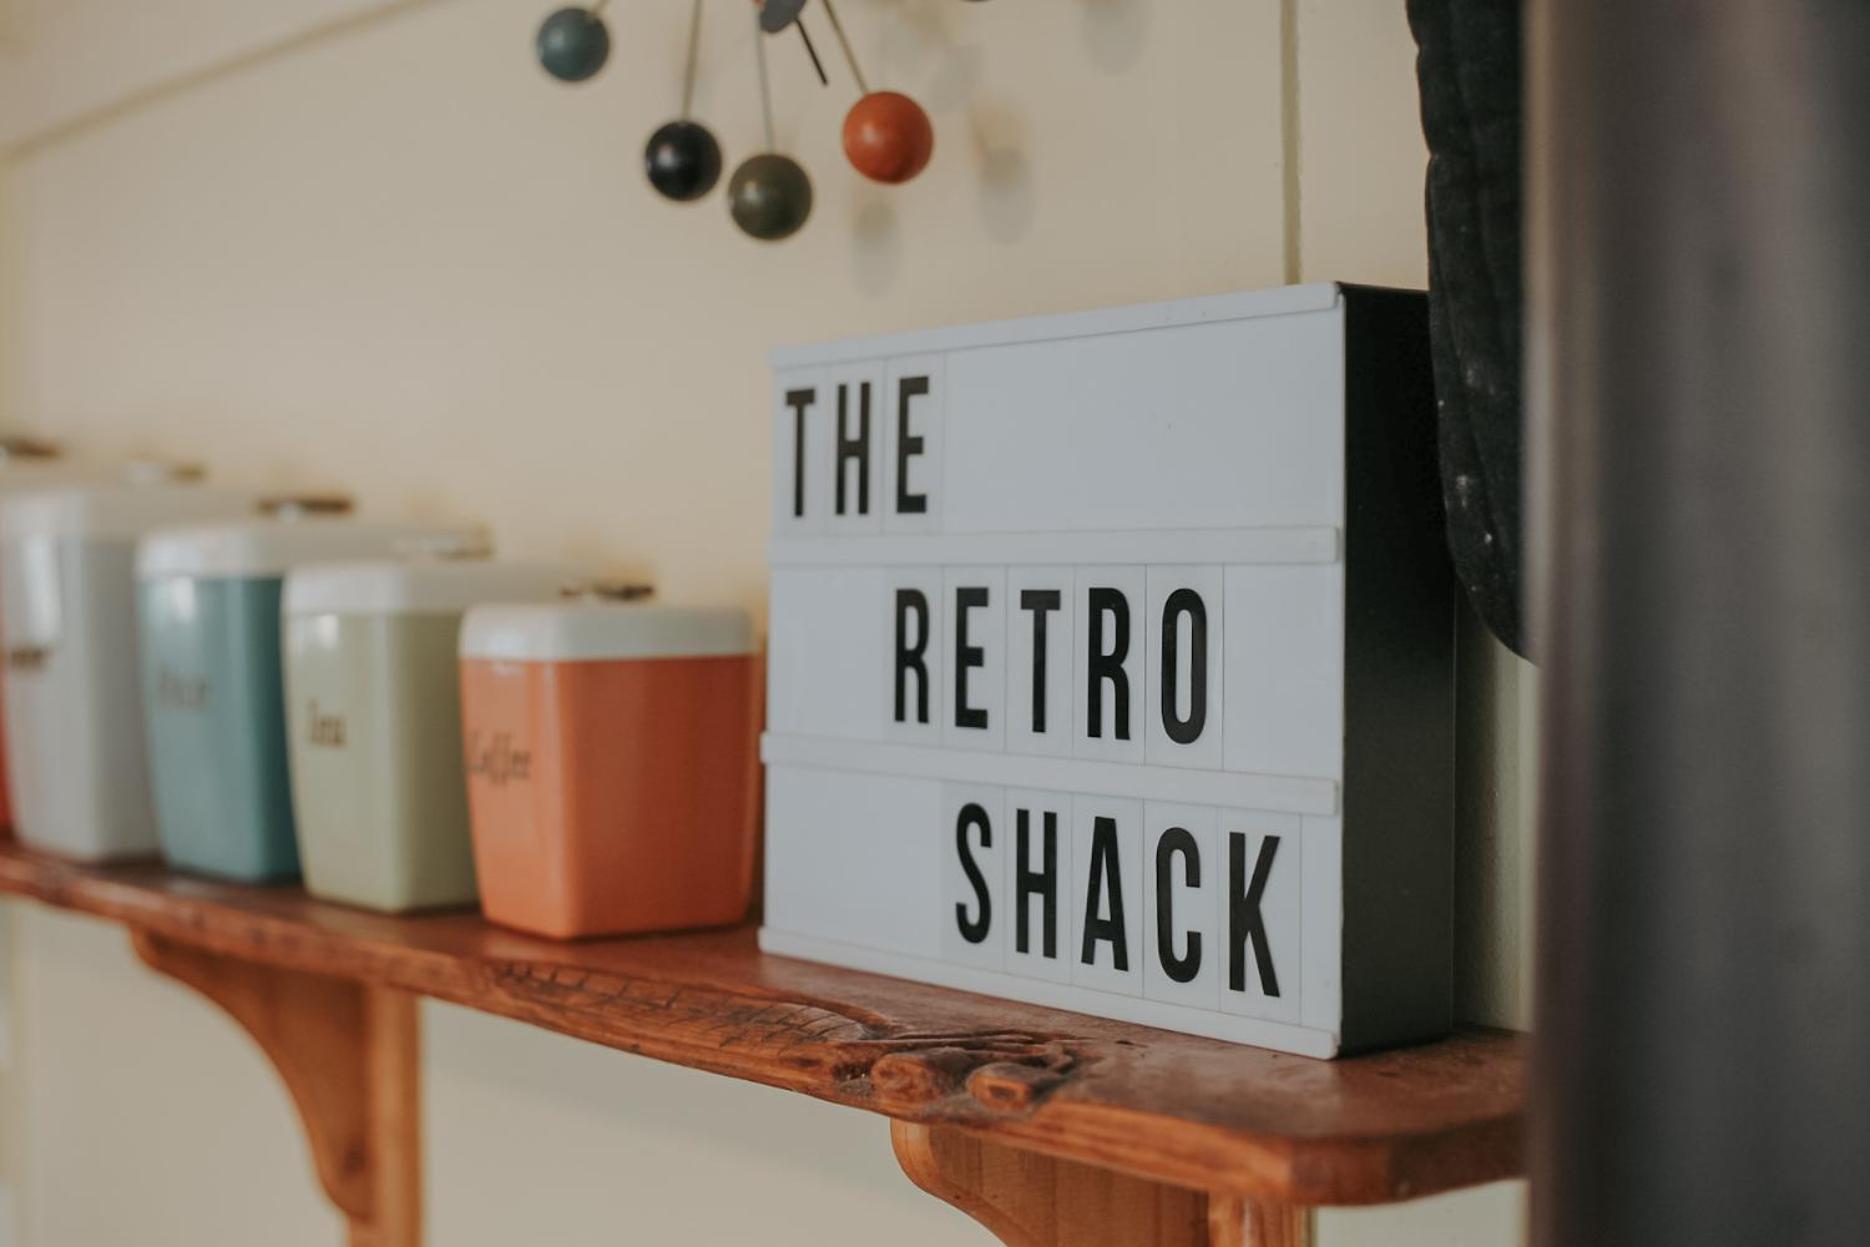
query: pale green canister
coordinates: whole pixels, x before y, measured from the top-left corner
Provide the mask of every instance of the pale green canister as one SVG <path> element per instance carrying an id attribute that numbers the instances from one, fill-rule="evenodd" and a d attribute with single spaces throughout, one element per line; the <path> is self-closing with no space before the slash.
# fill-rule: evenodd
<path id="1" fill-rule="evenodd" d="M 561 566 L 475 559 L 422 559 L 312 565 L 295 569 L 286 579 L 283 606 L 285 674 L 292 799 L 305 884 L 314 896 L 381 911 L 398 912 L 475 904 L 478 897 L 471 854 L 462 745 L 457 647 L 462 616 L 468 607 L 481 604 L 552 599 L 576 574 Z"/>

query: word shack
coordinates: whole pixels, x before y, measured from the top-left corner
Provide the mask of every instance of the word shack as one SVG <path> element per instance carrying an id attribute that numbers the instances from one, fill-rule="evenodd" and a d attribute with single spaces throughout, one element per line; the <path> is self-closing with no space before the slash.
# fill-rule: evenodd
<path id="1" fill-rule="evenodd" d="M 764 949 L 1061 1008 L 1323 1057 L 1435 1036 L 1450 1026 L 1454 598 L 1442 531 L 1425 302 L 1420 294 L 1320 285 L 785 350 L 775 355 Z"/>

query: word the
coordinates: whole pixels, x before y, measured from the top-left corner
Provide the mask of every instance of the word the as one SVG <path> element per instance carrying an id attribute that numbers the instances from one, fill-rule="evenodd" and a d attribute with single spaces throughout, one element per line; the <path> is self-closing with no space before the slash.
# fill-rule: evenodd
<path id="1" fill-rule="evenodd" d="M 834 483 L 831 501 L 836 516 L 872 516 L 873 451 L 881 439 L 873 422 L 873 382 L 866 380 L 832 385 L 835 420 L 829 476 Z M 890 473 L 893 484 L 888 504 L 896 515 L 924 515 L 930 510 L 927 492 L 915 484 L 915 460 L 924 455 L 928 445 L 916 422 L 920 400 L 931 394 L 928 375 L 905 375 L 895 379 L 891 401 L 893 460 Z M 783 401 L 791 413 L 792 461 L 791 515 L 802 519 L 808 514 L 808 480 L 816 491 L 817 474 L 808 470 L 809 446 L 808 425 L 818 405 L 820 392 L 815 386 L 786 390 Z"/>

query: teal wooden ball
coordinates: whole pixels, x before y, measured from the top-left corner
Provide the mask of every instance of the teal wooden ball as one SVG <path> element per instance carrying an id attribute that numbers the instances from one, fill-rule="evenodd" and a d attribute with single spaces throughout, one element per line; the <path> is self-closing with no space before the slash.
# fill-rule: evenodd
<path id="1" fill-rule="evenodd" d="M 749 158 L 738 167 L 730 181 L 728 196 L 732 218 L 744 232 L 757 239 L 773 242 L 788 237 L 804 225 L 810 213 L 813 197 L 811 182 L 805 170 L 791 158 L 775 153 L 763 153 Z"/>
<path id="2" fill-rule="evenodd" d="M 589 9 L 573 6 L 559 9 L 548 16 L 539 28 L 536 43 L 538 59 L 545 70 L 559 80 L 572 83 L 584 81 L 596 74 L 606 63 L 610 48 L 610 39 L 607 26 L 599 15 Z"/>

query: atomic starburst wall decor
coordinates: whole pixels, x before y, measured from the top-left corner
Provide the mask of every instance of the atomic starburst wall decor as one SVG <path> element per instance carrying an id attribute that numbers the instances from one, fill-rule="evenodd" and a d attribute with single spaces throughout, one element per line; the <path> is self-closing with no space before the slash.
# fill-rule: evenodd
<path id="1" fill-rule="evenodd" d="M 749 236 L 765 241 L 785 239 L 802 227 L 809 215 L 813 197 L 811 182 L 801 164 L 776 150 L 763 32 L 754 39 L 766 150 L 745 160 L 732 176 L 728 193 L 730 212 L 735 223 Z"/>
<path id="2" fill-rule="evenodd" d="M 609 0 L 597 0 L 590 9 L 575 6 L 558 9 L 549 15 L 542 24 L 536 38 L 536 51 L 542 67 L 554 77 L 569 83 L 581 82 L 595 75 L 607 62 L 610 46 L 609 31 L 601 15 Z"/>
<path id="3" fill-rule="evenodd" d="M 823 0 L 826 12 L 861 96 L 844 118 L 842 140 L 846 158 L 857 171 L 874 181 L 893 184 L 909 181 L 925 168 L 933 152 L 934 137 L 932 124 L 925 110 L 907 95 L 892 91 L 871 91 L 830 0 Z"/>
<path id="4" fill-rule="evenodd" d="M 767 78 L 765 39 L 793 29 L 821 84 L 830 82 L 803 17 L 810 0 L 753 0 L 756 12 L 756 58 L 765 149 L 741 162 L 728 182 L 730 216 L 746 234 L 771 242 L 793 235 L 809 218 L 813 196 L 812 180 L 798 160 L 775 150 L 771 94 Z M 819 0 L 859 95 L 843 121 L 842 146 L 849 164 L 866 179 L 890 185 L 911 181 L 927 166 L 934 150 L 934 128 L 926 111 L 906 93 L 871 89 L 832 0 Z M 645 175 L 656 192 L 673 202 L 693 202 L 706 196 L 718 182 L 724 165 L 721 146 L 710 129 L 692 116 L 704 0 L 692 0 L 680 115 L 653 130 L 644 149 Z M 588 6 L 560 7 L 543 20 L 535 40 L 536 56 L 548 75 L 569 85 L 587 82 L 606 66 L 613 46 L 604 13 L 611 0 L 595 0 Z"/>
<path id="5" fill-rule="evenodd" d="M 654 130 L 645 149 L 645 166 L 648 179 L 657 191 L 673 201 L 684 202 L 705 196 L 717 182 L 722 166 L 721 148 L 710 130 L 691 118 L 703 0 L 693 0 L 686 65 L 684 73 L 681 117 Z"/>

